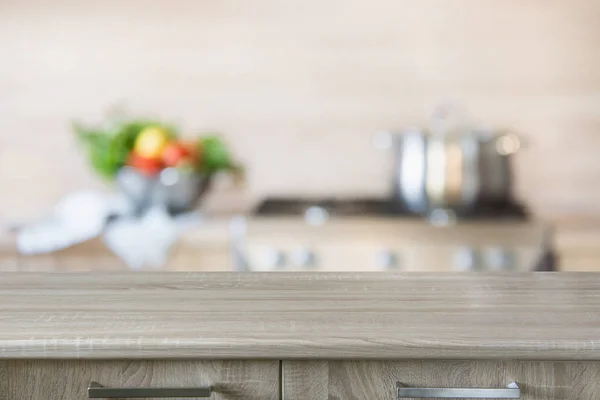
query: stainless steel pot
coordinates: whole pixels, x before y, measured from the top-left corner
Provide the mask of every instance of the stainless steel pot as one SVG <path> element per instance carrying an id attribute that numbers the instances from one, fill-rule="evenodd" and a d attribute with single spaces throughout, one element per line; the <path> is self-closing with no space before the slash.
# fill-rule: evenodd
<path id="1" fill-rule="evenodd" d="M 377 135 L 376 142 L 379 148 L 392 148 L 395 157 L 393 178 L 394 196 L 408 210 L 414 213 L 431 215 L 442 210 L 452 214 L 467 214 L 481 203 L 503 205 L 510 201 L 512 194 L 512 174 L 510 157 L 521 148 L 521 140 L 516 134 L 476 128 L 464 123 L 450 122 L 450 110 L 438 110 L 429 128 L 423 129 L 411 129 L 398 133 L 383 132 Z"/>

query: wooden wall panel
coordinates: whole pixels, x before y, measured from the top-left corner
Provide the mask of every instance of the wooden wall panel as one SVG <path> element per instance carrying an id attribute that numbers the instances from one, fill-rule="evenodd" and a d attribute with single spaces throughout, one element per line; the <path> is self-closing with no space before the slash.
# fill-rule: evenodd
<path id="1" fill-rule="evenodd" d="M 388 189 L 390 156 L 371 149 L 371 135 L 377 130 L 424 123 L 434 105 L 442 98 L 462 98 L 477 120 L 523 132 L 531 146 L 518 157 L 518 193 L 542 215 L 588 214 L 600 211 L 600 45 L 600 3 L 594 0 L 422 0 L 358 0 L 292 1 L 266 0 L 148 1 L 3 0 L 0 9 L 0 220 L 29 218 L 47 210 L 64 193 L 75 188 L 101 187 L 86 168 L 66 127 L 69 118 L 97 119 L 106 108 L 123 101 L 132 112 L 173 117 L 190 131 L 221 130 L 248 167 L 249 184 L 241 192 L 222 190 L 209 201 L 215 207 L 253 200 L 266 193 L 329 195 L 383 195 Z"/>

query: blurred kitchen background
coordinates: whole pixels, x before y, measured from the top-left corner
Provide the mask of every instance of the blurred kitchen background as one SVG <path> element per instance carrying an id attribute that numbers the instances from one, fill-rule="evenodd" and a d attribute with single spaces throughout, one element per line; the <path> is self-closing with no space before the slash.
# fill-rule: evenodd
<path id="1" fill-rule="evenodd" d="M 219 178 L 200 202 L 202 220 L 179 236 L 170 250 L 166 268 L 178 270 L 396 269 L 401 270 L 528 270 L 533 269 L 600 270 L 600 3 L 594 0 L 465 0 L 183 1 L 146 1 L 2 0 L 0 6 L 0 224 L 7 228 L 0 241 L 0 267 L 9 270 L 55 270 L 120 269 L 128 267 L 97 239 L 50 254 L 24 255 L 16 251 L 15 238 L 20 228 L 52 213 L 59 200 L 75 190 L 110 190 L 91 171 L 67 124 L 71 119 L 97 120 L 114 104 L 125 105 L 130 113 L 174 120 L 189 132 L 218 131 L 246 170 L 245 182 L 240 185 Z M 513 175 L 511 204 L 494 205 L 444 224 L 388 209 L 394 181 L 394 149 L 377 149 L 377 132 L 429 126 L 435 106 L 449 99 L 462 103 L 477 126 L 497 128 L 521 136 L 520 150 L 510 157 Z"/>

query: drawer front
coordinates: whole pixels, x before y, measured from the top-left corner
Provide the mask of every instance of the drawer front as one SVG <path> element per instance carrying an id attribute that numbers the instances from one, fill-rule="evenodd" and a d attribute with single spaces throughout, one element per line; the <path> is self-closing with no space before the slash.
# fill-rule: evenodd
<path id="1" fill-rule="evenodd" d="M 481 361 L 461 361 L 359 362 L 338 361 L 332 362 L 287 362 L 283 362 L 283 376 L 284 400 L 336 400 L 349 399 L 394 400 L 398 398 L 397 383 L 401 383 L 405 388 L 472 388 L 495 389 L 505 388 L 514 381 L 519 386 L 521 393 L 519 398 L 527 400 L 596 400 L 600 398 L 600 363 L 584 362 Z"/>
<path id="2" fill-rule="evenodd" d="M 279 398 L 279 362 L 274 361 L 132 361 L 46 360 L 13 360 L 0 363 L 0 400 L 82 400 L 88 398 L 87 388 L 93 380 L 107 388 L 193 388 L 212 387 L 213 392 L 210 399 L 219 400 L 243 399 L 248 400 L 275 400 Z"/>

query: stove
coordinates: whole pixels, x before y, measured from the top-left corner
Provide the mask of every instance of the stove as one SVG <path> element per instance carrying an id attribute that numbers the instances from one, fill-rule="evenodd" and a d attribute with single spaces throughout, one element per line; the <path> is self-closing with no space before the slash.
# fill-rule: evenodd
<path id="1" fill-rule="evenodd" d="M 339 217 L 352 217 L 356 216 L 365 217 L 412 218 L 417 219 L 421 217 L 410 212 L 402 206 L 399 202 L 381 198 L 355 198 L 351 199 L 337 198 L 306 198 L 284 197 L 274 197 L 263 200 L 254 211 L 255 216 L 304 216 L 307 212 L 316 208 L 323 210 L 330 216 Z M 459 215 L 461 220 L 507 220 L 522 221 L 528 219 L 528 213 L 524 206 L 517 203 L 512 202 L 501 204 L 484 204 L 480 205 L 468 214 Z"/>
<path id="2" fill-rule="evenodd" d="M 406 210 L 397 202 L 384 198 L 348 198 L 270 197 L 261 202 L 245 222 L 236 246 L 240 269 L 262 271 L 302 270 L 335 271 L 359 270 L 368 271 L 393 269 L 406 272 L 491 271 L 510 271 L 514 272 L 554 270 L 556 261 L 551 247 L 552 233 L 546 224 L 531 217 L 522 205 L 515 203 L 499 205 L 481 205 L 467 215 L 458 215 L 454 221 L 459 223 L 438 224 Z"/>

